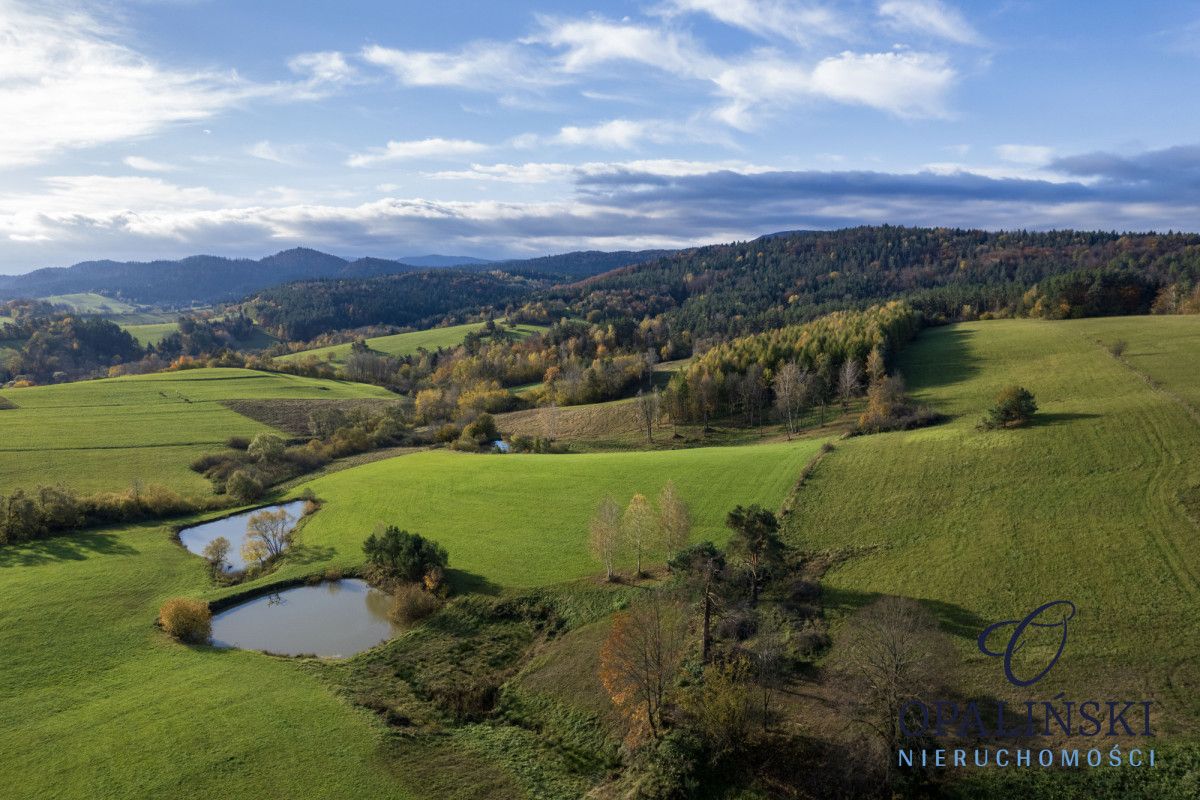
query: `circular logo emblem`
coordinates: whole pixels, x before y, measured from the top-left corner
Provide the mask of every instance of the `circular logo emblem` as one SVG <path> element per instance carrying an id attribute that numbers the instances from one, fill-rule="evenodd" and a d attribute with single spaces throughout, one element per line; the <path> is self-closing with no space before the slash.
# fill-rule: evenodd
<path id="1" fill-rule="evenodd" d="M 1003 621 L 992 624 L 979 635 L 977 642 L 980 651 L 990 657 L 1002 657 L 1005 675 L 1013 685 L 1021 687 L 1028 686 L 1042 679 L 1061 657 L 1067 643 L 1067 622 L 1075 616 L 1076 608 L 1072 602 L 1063 599 L 1046 603 L 1030 612 L 1024 619 Z M 1013 656 L 1024 646 L 1023 638 L 1030 628 L 1045 629 L 1059 629 L 1060 635 L 1057 650 L 1040 672 L 1027 679 L 1014 673 Z M 1014 626 L 1006 647 L 1000 651 L 989 650 L 987 642 L 993 632 L 1008 626 Z"/>

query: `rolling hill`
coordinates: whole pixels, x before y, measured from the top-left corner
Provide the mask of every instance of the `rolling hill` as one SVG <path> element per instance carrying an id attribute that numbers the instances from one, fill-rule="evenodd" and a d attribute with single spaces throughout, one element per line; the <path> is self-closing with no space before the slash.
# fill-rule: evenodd
<path id="1" fill-rule="evenodd" d="M 1008 619 L 1053 599 L 1070 599 L 1080 609 L 1067 654 L 1038 692 L 1155 698 L 1162 732 L 1195 732 L 1200 721 L 1194 641 L 1200 629 L 1200 505 L 1200 413 L 1196 409 L 1196 366 L 1200 361 L 1200 317 L 1051 321 L 1022 320 L 981 322 L 930 329 L 900 355 L 899 364 L 916 398 L 951 416 L 950 422 L 926 429 L 853 438 L 838 445 L 806 487 L 788 526 L 791 541 L 801 547 L 844 554 L 824 580 L 827 611 L 846 613 L 881 593 L 916 597 L 938 609 L 945 628 L 958 633 L 971 690 L 1016 697 L 973 642 L 984 622 Z M 1028 428 L 982 432 L 975 425 L 998 391 L 1007 384 L 1022 384 L 1035 394 L 1040 410 Z M 1113 358 L 1106 346 L 1124 336 L 1131 342 L 1124 360 Z"/>
<path id="2" fill-rule="evenodd" d="M 221 401 L 235 400 L 392 397 L 386 390 L 371 386 L 236 369 L 204 369 L 0 391 L 0 395 L 14 407 L 0 410 L 0 494 L 41 484 L 61 484 L 81 492 L 125 490 L 135 481 L 164 484 L 184 493 L 208 492 L 208 482 L 187 467 L 195 456 L 219 448 L 231 435 L 249 436 L 272 429 L 226 408 Z"/>
<path id="3" fill-rule="evenodd" d="M 467 324 L 442 327 L 368 339 L 367 344 L 372 351 L 392 356 L 414 355 L 419 349 L 434 351 L 440 348 L 449 348 L 461 344 L 468 333 L 483 330 L 485 323 L 471 323 Z M 297 361 L 307 358 L 315 358 L 338 365 L 344 365 L 346 357 L 350 352 L 351 343 L 341 344 L 301 351 L 278 357 L 279 361 Z M 539 326 L 529 325 L 518 325 L 513 331 L 518 337 L 523 338 L 543 329 Z"/>

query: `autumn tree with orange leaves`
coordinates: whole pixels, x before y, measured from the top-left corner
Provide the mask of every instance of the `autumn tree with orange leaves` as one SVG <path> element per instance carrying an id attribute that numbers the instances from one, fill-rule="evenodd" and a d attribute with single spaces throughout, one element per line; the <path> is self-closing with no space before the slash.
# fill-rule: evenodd
<path id="1" fill-rule="evenodd" d="M 684 646 L 683 620 L 677 609 L 655 593 L 615 617 L 611 632 L 602 649 L 600 656 L 599 680 L 627 724 L 627 744 L 636 744 L 648 736 L 657 741 L 664 731 L 664 706 L 668 692 L 681 662 Z"/>

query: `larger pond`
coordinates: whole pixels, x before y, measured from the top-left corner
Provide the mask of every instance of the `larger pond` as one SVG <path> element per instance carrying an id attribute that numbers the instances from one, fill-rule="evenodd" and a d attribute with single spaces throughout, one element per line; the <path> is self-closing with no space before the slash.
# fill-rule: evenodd
<path id="1" fill-rule="evenodd" d="M 218 537 L 225 537 L 231 544 L 226 560 L 226 571 L 242 571 L 246 566 L 241 554 L 242 546 L 246 539 L 248 522 L 253 515 L 263 511 L 271 511 L 286 510 L 294 525 L 303 515 L 306 500 L 297 500 L 280 505 L 256 509 L 232 516 L 201 524 L 180 530 L 179 538 L 184 547 L 191 552 L 202 556 L 206 546 Z"/>
<path id="2" fill-rule="evenodd" d="M 311 654 L 324 657 L 348 657 L 389 639 L 402 630 L 387 619 L 391 597 L 358 579 L 343 579 L 310 586 L 301 586 L 251 600 L 214 615 L 212 622 L 212 643 L 219 647 L 259 650 L 284 655 Z"/>

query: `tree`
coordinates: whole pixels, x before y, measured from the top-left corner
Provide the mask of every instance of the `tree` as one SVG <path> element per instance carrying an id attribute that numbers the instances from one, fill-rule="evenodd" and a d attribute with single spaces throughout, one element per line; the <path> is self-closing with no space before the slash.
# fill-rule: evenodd
<path id="1" fill-rule="evenodd" d="M 763 367 L 756 362 L 749 366 L 737 385 L 739 396 L 746 414 L 748 424 L 753 427 L 758 411 L 763 407 L 764 387 Z"/>
<path id="2" fill-rule="evenodd" d="M 1023 387 L 1013 385 L 1005 388 L 997 395 L 994 406 L 987 413 L 980 426 L 987 429 L 1017 427 L 1026 424 L 1036 412 L 1038 408 L 1033 394 Z"/>
<path id="3" fill-rule="evenodd" d="M 884 376 L 870 383 L 867 393 L 867 405 L 858 420 L 859 430 L 865 432 L 879 432 L 893 427 L 897 419 L 906 408 L 906 399 L 904 382 L 900 375 Z"/>
<path id="4" fill-rule="evenodd" d="M 663 732 L 663 711 L 666 695 L 682 659 L 684 639 L 680 615 L 656 593 L 651 594 L 614 618 L 611 631 L 600 653 L 599 680 L 628 724 L 628 741 L 636 743 L 647 733 L 656 741 Z"/>
<path id="5" fill-rule="evenodd" d="M 712 640 L 711 628 L 713 619 L 721 604 L 719 589 L 723 578 L 726 565 L 724 554 L 711 542 L 706 541 L 686 548 L 675 554 L 668 565 L 672 572 L 681 576 L 687 585 L 699 595 L 702 611 L 701 642 L 702 663 L 707 664 L 710 659 Z"/>
<path id="6" fill-rule="evenodd" d="M 848 412 L 850 403 L 860 392 L 862 377 L 862 369 L 857 360 L 848 357 L 843 363 L 838 373 L 837 393 L 844 412 Z"/>
<path id="7" fill-rule="evenodd" d="M 906 703 L 914 698 L 943 696 L 951 681 L 955 658 L 953 646 L 939 629 L 936 621 L 916 600 L 886 596 L 860 609 L 847 620 L 829 657 L 831 672 L 843 685 L 850 700 L 852 718 L 867 734 L 876 746 L 886 786 L 890 784 L 901 736 L 900 719 Z"/>
<path id="8" fill-rule="evenodd" d="M 705 743 L 712 761 L 719 762 L 747 748 L 753 741 L 753 728 L 758 706 L 750 680 L 752 672 L 749 659 L 744 655 L 739 654 L 721 663 L 709 664 L 704 668 L 701 684 L 685 694 L 682 705 Z"/>
<path id="9" fill-rule="evenodd" d="M 669 558 L 686 547 L 690 539 L 692 526 L 691 513 L 686 503 L 681 497 L 673 480 L 668 480 L 664 485 L 658 497 L 659 521 L 659 529 Z"/>
<path id="10" fill-rule="evenodd" d="M 748 571 L 750 587 L 750 602 L 752 607 L 757 604 L 761 582 L 766 572 L 779 558 L 784 547 L 778 536 L 778 521 L 773 513 L 756 504 L 746 508 L 739 505 L 728 514 L 726 524 L 734 533 L 730 543 L 730 551 L 739 557 Z"/>
<path id="11" fill-rule="evenodd" d="M 621 522 L 622 539 L 634 550 L 636 562 L 635 577 L 643 577 L 642 563 L 644 551 L 651 546 L 658 532 L 657 519 L 646 497 L 639 493 L 632 497 L 624 512 Z"/>
<path id="12" fill-rule="evenodd" d="M 774 379 L 772 386 L 775 398 L 775 407 L 785 422 L 789 439 L 795 433 L 797 418 L 802 411 L 807 392 L 807 376 L 796 362 L 788 362 L 780 367 Z"/>
<path id="13" fill-rule="evenodd" d="M 254 437 L 249 446 L 247 451 L 249 455 L 257 460 L 268 464 L 278 462 L 283 456 L 286 449 L 286 443 L 282 438 L 274 434 L 266 433 L 260 433 Z"/>
<path id="14" fill-rule="evenodd" d="M 218 536 L 207 544 L 203 550 L 202 556 L 209 561 L 214 571 L 218 572 L 222 570 L 228 557 L 231 547 L 230 541 L 225 536 Z"/>
<path id="15" fill-rule="evenodd" d="M 637 405 L 639 420 L 644 430 L 649 443 L 653 443 L 653 428 L 660 415 L 661 400 L 659 391 L 656 387 L 648 391 L 639 390 L 637 394 Z"/>
<path id="16" fill-rule="evenodd" d="M 884 357 L 880 348 L 877 344 L 869 352 L 866 362 L 866 373 L 870 384 L 878 383 L 886 374 L 886 367 Z"/>
<path id="17" fill-rule="evenodd" d="M 380 533 L 373 533 L 364 541 L 363 549 L 369 563 L 384 572 L 387 577 L 410 582 L 421 581 L 429 571 L 436 568 L 444 571 L 448 565 L 448 554 L 442 546 L 418 534 L 399 529 L 394 526 L 389 526 Z"/>
<path id="18" fill-rule="evenodd" d="M 610 496 L 606 496 L 600 503 L 589 524 L 589 543 L 592 555 L 604 564 L 606 572 L 606 580 L 613 581 L 615 573 L 615 562 L 620 548 L 621 536 L 621 510 L 618 503 Z"/>
<path id="19" fill-rule="evenodd" d="M 281 508 L 276 511 L 264 510 L 253 514 L 249 519 L 247 525 L 247 535 L 242 547 L 243 560 L 248 563 L 265 561 L 278 556 L 291 544 L 291 530 L 295 520 L 285 509 Z"/>
<path id="20" fill-rule="evenodd" d="M 261 482 L 247 469 L 239 469 L 231 474 L 226 481 L 226 491 L 237 500 L 244 503 L 252 502 L 262 496 L 264 488 Z"/>

